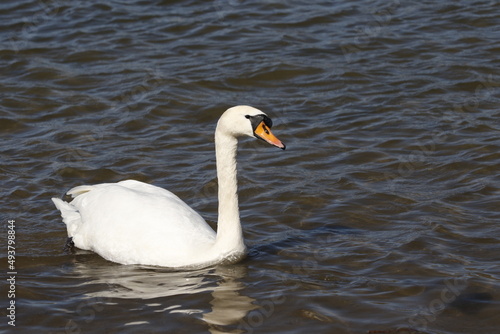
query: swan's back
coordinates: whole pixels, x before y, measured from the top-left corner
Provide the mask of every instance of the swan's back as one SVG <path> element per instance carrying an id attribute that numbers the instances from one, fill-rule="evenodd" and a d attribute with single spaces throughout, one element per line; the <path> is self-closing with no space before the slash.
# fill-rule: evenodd
<path id="1" fill-rule="evenodd" d="M 121 181 L 123 182 L 101 184 L 90 186 L 80 186 L 72 189 L 67 193 L 75 197 L 69 204 L 58 199 L 52 199 L 60 211 L 67 226 L 69 235 L 78 248 L 94 251 L 110 261 L 126 264 L 135 263 L 173 267 L 177 267 L 193 262 L 193 257 L 198 257 L 205 247 L 207 250 L 214 244 L 216 235 L 203 218 L 170 191 L 134 180 Z"/>

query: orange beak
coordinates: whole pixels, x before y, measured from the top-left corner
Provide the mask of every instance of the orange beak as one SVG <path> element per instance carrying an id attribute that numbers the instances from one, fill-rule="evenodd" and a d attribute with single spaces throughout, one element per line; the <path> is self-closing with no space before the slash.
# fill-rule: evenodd
<path id="1" fill-rule="evenodd" d="M 256 137 L 265 141 L 272 145 L 282 149 L 285 150 L 286 146 L 276 137 L 274 136 L 270 130 L 270 128 L 266 125 L 264 121 L 263 121 L 259 123 L 259 125 L 255 128 L 254 133 Z"/>

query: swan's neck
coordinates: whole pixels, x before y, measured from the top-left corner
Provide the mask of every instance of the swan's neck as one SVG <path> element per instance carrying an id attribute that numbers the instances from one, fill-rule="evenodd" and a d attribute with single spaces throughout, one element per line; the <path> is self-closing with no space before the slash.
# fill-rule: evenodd
<path id="1" fill-rule="evenodd" d="M 239 214 L 237 187 L 237 168 L 236 163 L 237 143 L 237 139 L 232 136 L 216 131 L 215 136 L 215 143 L 218 186 L 218 199 L 219 201 L 217 234 L 215 247 L 218 252 L 225 254 L 244 252 L 245 248 Z"/>

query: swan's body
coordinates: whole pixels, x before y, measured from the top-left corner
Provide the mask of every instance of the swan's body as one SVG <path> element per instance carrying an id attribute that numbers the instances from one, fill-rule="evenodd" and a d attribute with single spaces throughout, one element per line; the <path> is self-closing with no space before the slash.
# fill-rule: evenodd
<path id="1" fill-rule="evenodd" d="M 215 134 L 217 173 L 219 188 L 219 212 L 217 233 L 205 222 L 203 218 L 175 195 L 167 190 L 141 182 L 132 180 L 88 186 L 78 186 L 67 192 L 74 198 L 70 203 L 54 198 L 53 202 L 60 211 L 67 228 L 68 234 L 76 247 L 96 252 L 104 258 L 117 263 L 152 265 L 168 267 L 200 267 L 222 262 L 235 262 L 245 256 L 246 249 L 240 224 L 237 192 L 236 159 L 237 137 L 247 135 L 262 139 L 277 147 L 284 149 L 284 145 L 270 132 L 271 120 L 259 110 L 248 106 L 238 106 L 229 109 L 220 117 Z"/>

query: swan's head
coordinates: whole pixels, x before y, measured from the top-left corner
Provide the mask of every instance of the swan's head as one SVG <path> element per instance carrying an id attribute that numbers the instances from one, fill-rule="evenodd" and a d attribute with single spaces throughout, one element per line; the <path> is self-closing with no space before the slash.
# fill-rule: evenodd
<path id="1" fill-rule="evenodd" d="M 218 122 L 217 129 L 235 137 L 246 136 L 255 137 L 284 150 L 286 147 L 279 139 L 274 136 L 270 130 L 272 126 L 272 120 L 263 112 L 258 109 L 248 106 L 236 106 L 226 110 L 219 120 Z"/>

